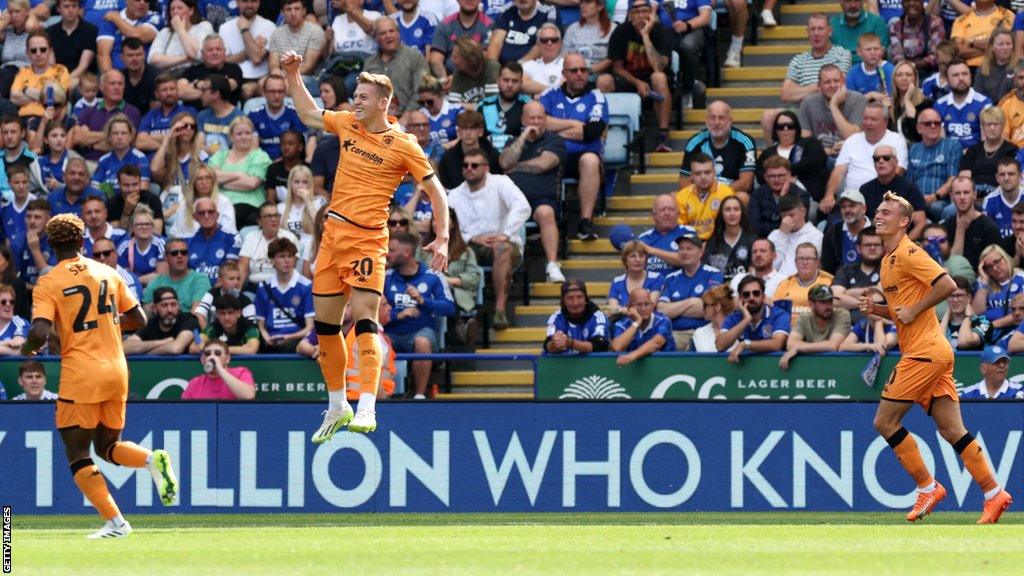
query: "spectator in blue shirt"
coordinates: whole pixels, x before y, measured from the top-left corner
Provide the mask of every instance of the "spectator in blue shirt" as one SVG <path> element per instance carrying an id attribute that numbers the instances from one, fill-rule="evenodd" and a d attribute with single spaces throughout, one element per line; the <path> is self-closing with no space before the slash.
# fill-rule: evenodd
<path id="1" fill-rule="evenodd" d="M 897 336 L 895 326 L 877 317 L 873 316 L 863 318 L 852 326 L 850 332 L 839 347 L 839 351 L 850 352 L 864 352 L 878 354 L 882 356 L 886 355 L 887 351 L 897 347 Z"/>
<path id="2" fill-rule="evenodd" d="M 546 90 L 539 98 L 547 114 L 547 130 L 557 133 L 565 140 L 566 156 L 562 171 L 562 177 L 576 179 L 580 205 L 580 221 L 577 237 L 582 240 L 593 240 L 597 238 L 591 220 L 603 178 L 601 158 L 604 148 L 603 138 L 608 122 L 608 107 L 603 93 L 596 89 L 590 89 L 588 77 L 589 69 L 583 56 L 575 52 L 564 56 L 562 73 L 565 79 L 563 85 Z"/>
<path id="3" fill-rule="evenodd" d="M 647 270 L 667 274 L 676 270 L 682 265 L 679 255 L 676 239 L 685 233 L 695 231 L 691 227 L 679 224 L 679 211 L 674 194 L 665 193 L 656 197 L 651 210 L 655 227 L 640 234 L 637 239 L 647 247 L 648 258 Z"/>
<path id="4" fill-rule="evenodd" d="M 555 23 L 560 30 L 564 28 L 559 12 L 559 7 L 547 4 L 539 4 L 538 0 L 516 0 L 495 20 L 488 42 L 486 55 L 489 60 L 497 60 L 502 63 L 513 61 L 526 62 L 539 56 L 539 51 L 536 46 L 537 35 L 541 25 L 547 22 Z"/>
<path id="5" fill-rule="evenodd" d="M 950 137 L 957 139 L 965 149 L 979 142 L 981 138 L 980 113 L 992 105 L 992 101 L 986 96 L 975 91 L 972 87 L 971 71 L 966 62 L 960 59 L 954 59 L 946 69 L 951 93 L 938 99 L 934 107 L 943 119 L 946 134 Z"/>
<path id="6" fill-rule="evenodd" d="M 688 350 L 695 330 L 707 323 L 703 316 L 703 303 L 700 297 L 703 292 L 712 287 L 723 283 L 723 274 L 715 268 L 702 263 L 704 243 L 695 232 L 687 231 L 676 239 L 681 269 L 665 276 L 665 283 L 658 305 L 658 311 L 672 319 L 675 342 L 677 350 Z"/>
<path id="7" fill-rule="evenodd" d="M 126 69 L 121 59 L 122 45 L 127 33 L 137 38 L 148 48 L 156 37 L 162 23 L 160 13 L 150 10 L 149 0 L 124 0 L 123 4 L 124 8 L 119 11 L 112 10 L 103 15 L 102 20 L 98 25 L 99 33 L 97 40 L 97 64 L 101 73 L 113 69 Z"/>
<path id="8" fill-rule="evenodd" d="M 660 351 L 675 351 L 671 320 L 655 310 L 655 303 L 650 292 L 642 287 L 630 292 L 627 316 L 618 321 L 614 327 L 614 335 L 610 347 L 612 351 L 622 353 L 617 359 L 617 365 L 623 366 Z"/>
<path id="9" fill-rule="evenodd" d="M 648 248 L 640 240 L 632 239 L 621 246 L 621 260 L 625 269 L 625 274 L 616 276 L 610 284 L 606 309 L 610 315 L 621 315 L 627 312 L 626 306 L 633 291 L 639 288 L 647 289 L 654 301 L 658 301 L 663 287 L 665 274 L 648 270 L 647 264 L 649 259 Z"/>
<path id="10" fill-rule="evenodd" d="M 29 322 L 15 314 L 16 304 L 16 297 L 14 288 L 6 285 L 0 285 L 0 356 L 12 356 L 21 354 L 20 347 L 28 333 Z"/>
<path id="11" fill-rule="evenodd" d="M 258 328 L 263 341 L 261 351 L 272 353 L 294 353 L 298 344 L 312 329 L 314 315 L 312 293 L 312 282 L 300 274 L 295 268 L 297 260 L 297 247 L 288 238 L 277 238 L 268 245 L 268 255 L 272 261 L 275 273 L 269 280 L 260 284 L 257 289 L 255 303 Z"/>
<path id="12" fill-rule="evenodd" d="M 167 273 L 167 264 L 165 258 L 165 240 L 154 232 L 154 219 L 152 210 L 148 206 L 140 205 L 133 210 L 129 219 L 127 229 L 132 236 L 118 245 L 118 260 L 121 266 L 138 275 L 144 285 L 148 285 L 158 275 Z"/>
<path id="13" fill-rule="evenodd" d="M 50 211 L 49 206 L 45 199 L 37 199 L 29 202 L 25 210 L 25 231 L 22 236 L 11 237 L 11 247 L 20 272 L 21 279 L 29 286 L 33 286 L 39 276 L 46 273 L 49 268 L 57 263 L 56 254 L 49 244 L 45 231 L 45 226 L 50 217 Z"/>
<path id="14" fill-rule="evenodd" d="M 1007 379 L 1010 357 L 1006 349 L 1000 346 L 990 346 L 985 348 L 981 356 L 980 370 L 983 376 L 981 381 L 960 391 L 959 395 L 961 399 L 982 399 L 995 400 L 1024 398 L 1024 387 Z"/>
<path id="15" fill-rule="evenodd" d="M 716 346 L 719 352 L 730 350 L 728 361 L 739 364 L 742 353 L 761 353 L 781 351 L 785 347 L 791 326 L 791 314 L 781 307 L 768 304 L 764 280 L 757 276 L 750 274 L 743 277 L 738 286 L 738 295 L 741 305 L 725 318 L 721 331 L 716 337 Z"/>
<path id="16" fill-rule="evenodd" d="M 188 239 L 189 261 L 190 268 L 207 275 L 212 285 L 216 285 L 221 264 L 230 261 L 238 261 L 241 245 L 241 241 L 238 235 L 224 231 L 218 222 L 219 213 L 215 203 L 209 196 L 195 200 L 193 214 L 199 225 L 199 229 L 195 235 Z"/>
<path id="17" fill-rule="evenodd" d="M 141 176 L 141 188 L 148 189 L 150 181 L 150 164 L 147 156 L 134 146 L 136 131 L 135 127 L 127 116 L 122 114 L 116 114 L 107 121 L 104 127 L 105 140 L 110 146 L 110 151 L 101 156 L 93 175 L 93 186 L 109 196 L 119 193 L 120 189 L 118 174 L 121 168 L 127 165 L 133 165 L 138 168 Z"/>
<path id="18" fill-rule="evenodd" d="M 193 141 L 198 133 L 195 124 L 197 111 L 190 106 L 185 105 L 180 102 L 176 77 L 169 73 L 165 72 L 158 75 L 154 80 L 156 101 L 159 105 L 145 112 L 139 127 L 136 147 L 153 157 L 158 150 L 173 137 L 169 136 L 172 132 L 172 128 L 179 120 L 178 115 L 187 113 L 191 118 L 192 125 L 187 133 Z M 183 134 L 179 133 L 174 134 L 180 138 Z M 189 178 L 186 172 L 184 180 Z"/>
<path id="19" fill-rule="evenodd" d="M 261 148 L 273 159 L 281 158 L 280 138 L 287 130 L 296 130 L 304 135 L 307 130 L 295 109 L 285 105 L 286 85 L 285 79 L 278 74 L 272 73 L 265 79 L 263 91 L 266 99 L 266 105 L 248 114 L 254 124 L 259 135 Z"/>
<path id="20" fill-rule="evenodd" d="M 868 32 L 858 38 L 857 53 L 862 60 L 859 64 L 854 65 L 848 73 L 846 84 L 848 90 L 852 90 L 865 95 L 868 99 L 894 93 L 893 80 L 894 65 L 885 59 L 885 50 L 878 35 Z"/>
<path id="21" fill-rule="evenodd" d="M 438 350 L 438 339 L 439 320 L 455 314 L 455 303 L 446 281 L 439 275 L 414 258 L 418 243 L 417 238 L 407 231 L 396 231 L 391 233 L 387 258 L 389 268 L 385 277 L 384 295 L 392 306 L 390 321 L 386 326 L 385 331 L 392 341 L 396 352 L 403 353 L 429 354 Z M 416 397 L 425 396 L 432 364 L 432 361 L 415 361 L 411 364 Z"/>
<path id="22" fill-rule="evenodd" d="M 448 15 L 442 14 L 437 14 L 419 9 L 419 0 L 398 0 L 394 3 L 399 10 L 389 15 L 397 22 L 401 43 L 419 50 L 424 56 L 428 56 L 428 47 L 431 46 L 436 28 L 441 18 Z"/>
<path id="23" fill-rule="evenodd" d="M 127 286 L 141 303 L 143 298 L 143 285 L 138 275 L 126 269 L 119 264 L 116 246 L 114 241 L 108 238 L 102 237 L 93 243 L 92 247 L 91 258 L 97 261 L 105 264 L 116 270 L 125 282 Z"/>
<path id="24" fill-rule="evenodd" d="M 582 280 L 571 278 L 562 283 L 560 309 L 550 316 L 547 323 L 547 335 L 543 345 L 545 354 L 578 355 L 607 351 L 609 347 L 607 321 L 605 316 L 587 294 L 586 284 Z"/>
<path id="25" fill-rule="evenodd" d="M 456 138 L 456 126 L 457 118 L 464 108 L 458 104 L 451 104 L 445 97 L 444 89 L 438 80 L 425 75 L 419 85 L 417 102 L 422 107 L 418 110 L 428 117 L 430 128 L 430 144 L 444 146 Z"/>
<path id="26" fill-rule="evenodd" d="M 42 178 L 46 189 L 53 191 L 58 189 L 65 184 L 64 171 L 70 160 L 74 158 L 82 158 L 79 154 L 67 148 L 67 138 L 69 130 L 63 120 L 48 120 L 42 128 L 44 145 L 43 153 L 38 158 Z"/>
<path id="27" fill-rule="evenodd" d="M 75 157 L 68 159 L 65 167 L 67 176 L 66 181 L 64 185 L 49 193 L 47 199 L 51 207 L 52 215 L 68 213 L 81 217 L 83 207 L 86 200 L 91 197 L 98 197 L 102 199 L 102 195 L 97 189 L 90 185 L 87 164 L 80 156 L 75 155 Z M 64 172 L 60 175 L 64 178 Z"/>

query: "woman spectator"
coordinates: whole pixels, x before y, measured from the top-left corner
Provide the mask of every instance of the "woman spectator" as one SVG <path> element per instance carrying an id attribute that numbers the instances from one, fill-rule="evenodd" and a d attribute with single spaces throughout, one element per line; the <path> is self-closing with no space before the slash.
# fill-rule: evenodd
<path id="1" fill-rule="evenodd" d="M 714 230 L 705 247 L 703 259 L 705 264 L 715 267 L 723 273 L 726 284 L 736 275 L 745 273 L 750 264 L 750 256 L 752 245 L 757 236 L 750 225 L 745 205 L 735 195 L 723 199 L 715 219 Z"/>
<path id="2" fill-rule="evenodd" d="M 20 348 L 28 333 L 29 322 L 15 314 L 16 302 L 16 296 L 14 288 L 9 285 L 0 285 L 0 356 L 12 356 L 21 354 Z"/>
<path id="3" fill-rule="evenodd" d="M 68 113 L 69 109 L 67 97 L 67 93 L 60 85 L 51 83 L 47 86 L 52 88 L 52 102 L 47 102 L 48 95 L 44 86 L 43 100 L 44 108 L 41 116 L 31 116 L 27 118 L 26 123 L 27 136 L 26 140 L 30 149 L 38 154 L 42 152 L 45 142 L 45 126 L 54 121 L 63 127 L 66 135 L 65 149 L 73 151 L 73 129 L 77 123 L 75 117 Z"/>
<path id="4" fill-rule="evenodd" d="M 311 235 L 314 231 L 315 213 L 326 204 L 326 200 L 313 194 L 313 179 L 311 170 L 307 166 L 299 165 L 292 169 L 289 175 L 287 183 L 287 191 L 282 202 L 278 203 L 278 210 L 282 215 L 282 227 L 300 237 Z M 309 256 L 300 251 L 300 255 L 305 260 Z"/>
<path id="5" fill-rule="evenodd" d="M 310 244 L 309 254 L 309 258 L 303 262 L 303 275 L 308 278 L 312 278 L 315 271 L 316 263 L 316 259 L 319 253 L 321 243 L 327 216 L 329 205 L 325 204 L 316 214 L 314 220 L 314 231 L 312 235 L 312 240 Z M 386 301 L 386 299 L 381 300 Z"/>
<path id="6" fill-rule="evenodd" d="M 320 98 L 323 104 L 322 108 L 326 110 L 339 111 L 344 110 L 349 111 L 353 110 L 349 100 L 348 92 L 341 77 L 333 75 L 326 75 L 320 81 L 319 87 L 320 91 Z M 313 132 L 307 140 L 305 150 L 305 162 L 311 165 L 318 142 L 327 137 L 337 137 L 321 128 Z"/>
<path id="7" fill-rule="evenodd" d="M 39 23 L 30 12 L 29 0 L 9 0 L 7 4 L 7 10 L 0 13 L 0 39 L 2 39 L 2 50 L 0 50 L 0 97 L 10 98 L 12 84 L 20 69 L 29 67 L 31 63 L 28 57 L 27 46 L 28 37 L 30 32 L 41 28 Z"/>
<path id="8" fill-rule="evenodd" d="M 997 103 L 1007 93 L 1014 89 L 1013 82 L 1014 68 L 1017 64 L 1018 58 L 1014 45 L 1013 33 L 1006 28 L 998 27 L 990 34 L 988 46 L 982 62 L 975 73 L 972 86 L 975 91 L 989 97 L 993 103 Z"/>
<path id="9" fill-rule="evenodd" d="M 501 65 L 495 60 L 487 59 L 479 42 L 467 36 L 457 40 L 453 49 L 452 60 L 454 68 L 448 93 L 448 100 L 453 103 L 462 105 L 468 109 L 475 109 L 476 105 L 487 96 L 498 93 L 497 83 Z"/>
<path id="10" fill-rule="evenodd" d="M 996 177 L 998 161 L 1006 157 L 1015 158 L 1018 148 L 1004 138 L 1005 116 L 1000 107 L 992 106 L 982 111 L 979 116 L 981 125 L 982 140 L 966 150 L 960 162 L 960 175 L 969 177 L 974 180 L 979 199 L 999 186 Z"/>
<path id="11" fill-rule="evenodd" d="M 946 338 L 956 350 L 973 350 L 980 349 L 992 339 L 993 329 L 989 320 L 984 315 L 976 314 L 972 308 L 970 300 L 971 296 L 970 282 L 962 276 L 953 276 L 956 288 L 947 299 L 947 308 L 940 321 L 940 326 L 943 330 Z"/>
<path id="12" fill-rule="evenodd" d="M 156 276 L 167 272 L 164 250 L 165 242 L 162 237 L 155 235 L 153 211 L 147 206 L 138 205 L 132 213 L 128 222 L 128 231 L 132 237 L 120 243 L 117 248 L 119 265 L 138 276 L 144 286 L 148 285 Z"/>
<path id="13" fill-rule="evenodd" d="M 150 182 L 150 166 L 147 156 L 134 146 L 137 133 L 134 125 L 124 113 L 117 113 L 106 122 L 104 128 L 105 140 L 110 144 L 110 151 L 100 157 L 92 179 L 93 186 L 105 193 L 108 197 L 119 191 L 118 172 L 124 165 L 133 164 L 137 166 L 141 174 L 141 186 L 143 190 L 148 189 Z"/>
<path id="14" fill-rule="evenodd" d="M 647 266 L 649 254 L 645 244 L 637 240 L 628 240 L 622 247 L 620 254 L 625 273 L 617 276 L 613 279 L 610 286 L 605 310 L 609 317 L 617 317 L 626 313 L 630 294 L 634 289 L 643 288 L 651 292 L 652 298 L 656 303 L 664 286 L 664 275 L 658 272 L 648 271 Z"/>
<path id="15" fill-rule="evenodd" d="M 234 207 L 226 196 L 220 193 L 216 181 L 216 175 L 213 169 L 203 163 L 195 168 L 191 178 L 181 190 L 181 198 L 171 205 L 173 216 L 168 218 L 167 206 L 169 202 L 167 197 L 162 198 L 165 208 L 165 226 L 169 231 L 168 238 L 190 238 L 198 231 L 199 226 L 194 217 L 194 204 L 197 199 L 208 197 L 213 199 L 218 211 L 218 223 L 224 231 L 232 234 L 237 233 L 235 218 Z"/>
<path id="16" fill-rule="evenodd" d="M 172 118 L 169 132 L 170 136 L 163 139 L 151 162 L 153 180 L 160 184 L 163 190 L 174 186 L 182 187 L 187 183 L 193 171 L 209 159 L 209 155 L 205 152 L 197 127 L 197 119 L 189 112 L 181 112 Z"/>
<path id="17" fill-rule="evenodd" d="M 203 39 L 214 32 L 213 26 L 208 22 L 202 20 L 195 0 L 171 0 L 167 5 L 165 28 L 159 31 L 148 50 L 147 62 L 159 70 L 170 71 L 180 71 L 194 63 L 202 61 L 201 50 Z"/>
<path id="18" fill-rule="evenodd" d="M 72 158 L 82 158 L 78 153 L 68 147 L 68 133 L 63 123 L 59 120 L 52 120 L 47 123 L 44 133 L 45 139 L 45 146 L 38 158 L 42 180 L 48 190 L 52 191 L 64 186 L 64 169 L 68 161 Z"/>
<path id="19" fill-rule="evenodd" d="M 231 121 L 229 128 L 230 150 L 221 149 L 209 160 L 209 166 L 213 167 L 217 175 L 217 182 L 225 196 L 231 201 L 235 208 L 236 220 L 236 227 L 240 229 L 247 225 L 256 223 L 258 208 L 267 198 L 263 185 L 271 159 L 258 145 L 253 122 L 246 116 L 240 116 Z"/>
<path id="20" fill-rule="evenodd" d="M 305 137 L 302 133 L 294 129 L 289 129 L 281 135 L 280 140 L 281 158 L 273 162 L 267 170 L 265 186 L 269 201 L 283 202 L 286 197 L 290 175 L 295 168 L 301 166 L 308 168 L 308 164 L 304 160 Z"/>
<path id="21" fill-rule="evenodd" d="M 30 65 L 19 70 L 14 79 L 10 91 L 10 100 L 19 107 L 19 116 L 23 117 L 42 116 L 47 104 L 51 104 L 54 99 L 54 88 L 46 89 L 48 85 L 60 86 L 65 92 L 70 89 L 70 73 L 64 65 L 51 63 L 51 44 L 47 33 L 41 29 L 28 33 L 27 44 Z"/>
<path id="22" fill-rule="evenodd" d="M 615 25 L 610 20 L 605 2 L 598 0 L 580 0 L 580 20 L 570 25 L 566 28 L 563 40 L 563 49 L 565 54 L 576 52 L 583 56 L 591 72 L 591 83 L 604 92 L 614 92 L 614 80 L 610 73 L 612 64 L 608 56 L 608 44 Z"/>
<path id="23" fill-rule="evenodd" d="M 545 354 L 581 355 L 593 352 L 606 352 L 609 346 L 609 328 L 606 317 L 588 295 L 586 285 L 582 280 L 571 278 L 562 283 L 561 290 L 560 309 L 550 316 L 547 326 L 547 334 L 543 347 Z"/>
<path id="24" fill-rule="evenodd" d="M 937 15 L 925 13 L 924 0 L 903 0 L 903 15 L 888 22 L 890 38 L 888 61 L 897 63 L 905 60 L 911 62 L 918 71 L 926 74 L 938 70 L 937 59 L 934 48 L 946 38 L 946 30 L 941 18 Z"/>
<path id="25" fill-rule="evenodd" d="M 287 238 L 295 247 L 299 246 L 298 237 L 281 227 L 281 216 L 276 203 L 265 202 L 258 210 L 259 231 L 250 233 L 244 238 L 240 253 L 238 264 L 244 283 L 248 283 L 247 289 L 253 290 L 261 283 L 269 280 L 274 277 L 275 271 L 272 261 L 268 254 L 268 249 L 271 242 L 278 238 Z"/>
<path id="26" fill-rule="evenodd" d="M 910 143 L 920 142 L 922 138 L 917 130 L 916 123 L 917 112 L 934 106 L 934 101 L 926 97 L 920 89 L 918 71 L 911 62 L 904 60 L 896 65 L 893 72 L 893 91 L 891 98 L 889 129 L 901 134 Z"/>
<path id="27" fill-rule="evenodd" d="M 978 278 L 972 301 L 972 310 L 983 315 L 989 320 L 996 331 L 1015 328 L 1010 308 L 1012 298 L 1024 290 L 1024 273 L 1014 268 L 1012 259 L 999 245 L 991 245 L 984 249 L 979 257 Z"/>
<path id="28" fill-rule="evenodd" d="M 8 243 L 0 243 L 0 285 L 9 286 L 14 290 L 15 298 L 15 315 L 26 319 L 31 317 L 31 295 L 25 282 L 19 278 L 18 271 L 14 263 L 13 253 Z"/>
<path id="29" fill-rule="evenodd" d="M 477 294 L 483 274 L 473 250 L 469 249 L 461 234 L 457 216 L 453 210 L 449 210 L 449 267 L 443 274 L 450 288 L 459 313 L 456 317 L 456 332 L 465 344 L 472 345 L 476 339 Z"/>
<path id="30" fill-rule="evenodd" d="M 801 181 L 814 200 L 820 201 L 824 194 L 829 175 L 827 163 L 828 157 L 819 140 L 814 137 L 802 138 L 801 133 L 802 128 L 796 113 L 786 110 L 779 113 L 773 124 L 771 132 L 771 141 L 775 143 L 763 151 L 756 161 L 756 177 L 758 181 L 764 181 L 764 161 L 773 156 L 780 156 L 790 161 L 792 175 Z"/>
<path id="31" fill-rule="evenodd" d="M 717 353 L 716 337 L 720 332 L 725 319 L 735 308 L 735 298 L 732 290 L 728 285 L 722 284 L 709 289 L 700 296 L 703 305 L 705 325 L 695 331 L 691 343 L 691 349 L 699 353 Z"/>

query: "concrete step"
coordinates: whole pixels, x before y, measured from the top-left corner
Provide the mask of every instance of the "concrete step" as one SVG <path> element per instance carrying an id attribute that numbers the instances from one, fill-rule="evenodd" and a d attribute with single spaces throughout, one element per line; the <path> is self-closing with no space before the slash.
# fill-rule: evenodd
<path id="1" fill-rule="evenodd" d="M 562 262 L 562 270 L 616 270 L 622 268 L 621 260 L 615 257 L 601 258 L 576 257 L 575 254 L 571 259 Z M 617 223 L 619 217 L 609 216 L 608 218 L 614 219 Z M 647 226 L 652 227 L 652 224 Z"/>
<path id="2" fill-rule="evenodd" d="M 635 193 L 646 195 L 655 195 L 667 193 L 673 194 L 678 191 L 678 172 L 676 169 L 672 182 L 664 181 L 660 181 L 634 182 L 631 187 Z"/>
<path id="3" fill-rule="evenodd" d="M 838 3 L 801 2 L 791 4 L 784 4 L 778 7 L 781 14 L 802 14 L 809 15 L 813 13 L 820 12 L 831 15 L 839 13 L 841 10 Z"/>
<path id="4" fill-rule="evenodd" d="M 523 343 L 538 344 L 542 343 L 546 336 L 546 328 L 542 327 L 512 327 L 499 331 L 495 331 L 491 341 L 498 342 Z M 559 287 L 561 285 L 553 284 L 552 286 Z M 606 287 L 605 293 L 608 291 Z"/>
<path id="5" fill-rule="evenodd" d="M 543 304 L 541 305 L 519 305 L 515 306 L 514 310 L 517 317 L 532 315 L 544 315 L 549 316 L 560 308 L 558 304 Z"/>
<path id="6" fill-rule="evenodd" d="M 803 20 L 803 25 L 781 25 L 770 28 L 766 28 L 762 27 L 759 37 L 767 41 L 774 40 L 807 40 L 806 21 L 806 16 Z"/>
<path id="7" fill-rule="evenodd" d="M 629 182 L 634 185 L 639 184 L 669 184 L 678 185 L 678 172 L 665 171 L 667 172 L 649 172 L 645 174 L 632 174 Z"/>
<path id="8" fill-rule="evenodd" d="M 755 67 L 725 68 L 723 71 L 723 81 L 741 83 L 747 81 L 760 81 L 771 80 L 780 82 L 784 79 L 787 70 L 787 66 L 772 66 L 770 67 Z"/>
<path id="9" fill-rule="evenodd" d="M 534 399 L 534 394 L 532 391 L 528 392 L 463 392 L 441 393 L 436 394 L 434 399 L 443 400 L 463 400 L 467 401 L 484 400 L 530 401 Z"/>
<path id="10" fill-rule="evenodd" d="M 576 256 L 578 255 L 613 254 L 617 253 L 607 239 L 600 239 L 589 241 L 583 241 L 575 239 L 571 239 L 569 243 L 568 250 L 569 254 Z"/>
<path id="11" fill-rule="evenodd" d="M 531 283 L 531 296 L 541 298 L 560 298 L 561 292 L 561 284 L 543 282 Z M 597 296 L 607 294 L 610 287 L 610 281 L 605 281 L 601 282 L 587 282 L 588 293 Z M 538 343 L 542 342 L 545 334 L 541 333 L 539 338 L 531 340 L 515 339 L 520 335 L 516 334 L 511 334 L 508 338 L 496 340 L 498 342 L 521 342 Z M 500 334 L 516 329 L 511 328 L 497 333 Z"/>
<path id="12" fill-rule="evenodd" d="M 599 216 L 594 218 L 594 223 L 599 226 L 613 226 L 619 224 L 625 224 L 633 226 L 645 226 L 649 227 L 653 226 L 653 220 L 650 214 L 643 216 Z"/>
<path id="13" fill-rule="evenodd" d="M 682 150 L 677 152 L 658 153 L 656 152 L 647 154 L 647 165 L 651 167 L 660 168 L 678 168 L 681 164 L 683 156 Z"/>
<path id="14" fill-rule="evenodd" d="M 638 211 L 650 211 L 656 197 L 652 195 L 631 195 L 627 196 L 614 196 L 608 200 L 608 207 L 609 211 L 631 210 Z"/>
<path id="15" fill-rule="evenodd" d="M 534 385 L 534 374 L 532 370 L 507 370 L 505 371 L 460 371 L 452 373 L 452 386 L 498 386 L 521 385 Z"/>
<path id="16" fill-rule="evenodd" d="M 734 108 L 764 108 L 777 107 L 781 105 L 780 95 L 781 89 L 777 81 L 774 86 L 734 86 L 708 89 L 708 100 L 723 100 L 727 102 Z"/>

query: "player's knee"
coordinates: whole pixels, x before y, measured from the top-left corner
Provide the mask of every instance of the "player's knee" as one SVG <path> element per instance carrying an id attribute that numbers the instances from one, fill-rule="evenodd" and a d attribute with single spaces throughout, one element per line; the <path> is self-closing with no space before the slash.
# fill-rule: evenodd
<path id="1" fill-rule="evenodd" d="M 319 336 L 331 336 L 340 334 L 342 327 L 341 325 L 318 321 L 319 320 L 314 320 L 314 327 L 315 333 Z"/>
<path id="2" fill-rule="evenodd" d="M 373 320 L 365 319 L 360 319 L 355 324 L 355 332 L 357 336 L 367 333 L 374 334 L 378 333 L 378 326 Z"/>
<path id="3" fill-rule="evenodd" d="M 899 423 L 891 421 L 892 420 L 876 414 L 873 424 L 874 428 L 882 437 L 887 439 L 894 434 L 899 427 Z"/>

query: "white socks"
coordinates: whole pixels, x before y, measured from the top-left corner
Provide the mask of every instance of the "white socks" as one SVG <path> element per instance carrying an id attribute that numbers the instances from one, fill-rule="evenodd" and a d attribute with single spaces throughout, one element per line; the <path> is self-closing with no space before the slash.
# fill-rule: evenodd
<path id="1" fill-rule="evenodd" d="M 329 410 L 342 411 L 348 403 L 346 397 L 346 393 L 344 389 L 336 391 L 328 391 L 329 401 Z"/>
<path id="2" fill-rule="evenodd" d="M 933 492 L 936 488 L 936 482 L 933 480 L 929 485 L 923 488 L 919 488 L 917 489 L 919 493 L 929 493 Z"/>
<path id="3" fill-rule="evenodd" d="M 739 51 L 742 49 L 744 41 L 744 36 L 731 36 L 731 41 L 730 50 L 735 51 Z"/>
<path id="4" fill-rule="evenodd" d="M 360 411 L 365 411 L 375 412 L 375 408 L 376 396 L 370 393 L 361 393 L 359 399 L 358 407 Z"/>
<path id="5" fill-rule="evenodd" d="M 985 501 L 991 500 L 993 498 L 1001 492 L 1001 487 L 997 485 L 996 487 L 989 491 L 984 494 Z"/>

